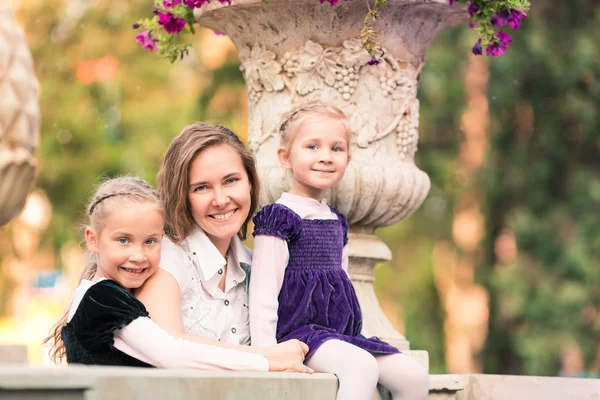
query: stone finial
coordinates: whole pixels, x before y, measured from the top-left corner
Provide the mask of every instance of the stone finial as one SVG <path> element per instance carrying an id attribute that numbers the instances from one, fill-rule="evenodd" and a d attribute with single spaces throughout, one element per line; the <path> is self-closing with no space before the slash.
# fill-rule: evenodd
<path id="1" fill-rule="evenodd" d="M 27 195 L 35 176 L 35 163 L 34 153 L 39 143 L 39 133 L 40 115 L 38 103 L 38 88 L 33 66 L 33 60 L 23 34 L 14 17 L 12 10 L 6 5 L 0 4 L 0 226 L 4 225 L 20 212 L 24 205 Z"/>

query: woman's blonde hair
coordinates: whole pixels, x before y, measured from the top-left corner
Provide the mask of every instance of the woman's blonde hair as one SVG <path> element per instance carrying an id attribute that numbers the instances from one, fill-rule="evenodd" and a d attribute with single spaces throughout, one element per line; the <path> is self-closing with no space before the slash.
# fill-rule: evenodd
<path id="1" fill-rule="evenodd" d="M 318 116 L 326 117 L 338 120 L 343 123 L 348 134 L 348 146 L 350 143 L 350 133 L 348 119 L 345 113 L 335 105 L 318 101 L 309 102 L 297 105 L 282 116 L 279 130 L 281 137 L 280 145 L 284 147 L 289 148 L 293 142 L 296 134 L 301 125 L 308 119 Z"/>
<path id="2" fill-rule="evenodd" d="M 242 225 L 238 235 L 243 241 L 246 237 L 249 222 L 257 209 L 260 190 L 260 185 L 255 160 L 252 154 L 234 132 L 224 127 L 201 122 L 197 122 L 184 128 L 171 143 L 164 156 L 157 177 L 158 192 L 165 205 L 166 214 L 165 229 L 165 234 L 177 243 L 183 241 L 192 231 L 195 222 L 193 217 L 189 200 L 189 173 L 191 165 L 198 154 L 214 146 L 227 145 L 234 149 L 240 157 L 251 186 L 251 202 L 248 216 Z"/>
<path id="3" fill-rule="evenodd" d="M 107 212 L 111 210 L 111 204 L 117 200 L 125 200 L 137 203 L 153 203 L 162 211 L 164 210 L 162 202 L 154 188 L 141 178 L 125 176 L 107 180 L 99 185 L 89 202 L 86 210 L 86 214 L 89 219 L 89 223 L 85 227 L 91 227 L 99 233 L 102 230 L 103 222 Z M 65 358 L 65 349 L 60 332 L 67 322 L 68 310 L 52 329 L 50 335 L 44 340 L 44 344 L 52 344 L 48 354 L 55 363 L 59 363 Z M 88 249 L 85 253 L 86 262 L 79 281 L 93 279 L 97 271 L 97 256 Z"/>

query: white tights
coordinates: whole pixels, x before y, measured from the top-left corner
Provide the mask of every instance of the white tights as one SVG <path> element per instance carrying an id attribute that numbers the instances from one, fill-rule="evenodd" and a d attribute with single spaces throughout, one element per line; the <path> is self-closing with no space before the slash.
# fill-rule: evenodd
<path id="1" fill-rule="evenodd" d="M 365 400 L 372 399 L 378 382 L 387 388 L 391 393 L 394 400 L 426 400 L 428 396 L 429 384 L 428 371 L 416 361 L 410 357 L 400 354 L 383 355 L 375 356 L 357 346 L 338 340 L 329 340 L 319 347 L 306 364 L 317 372 L 333 373 L 338 377 L 339 385 L 337 400 Z"/>

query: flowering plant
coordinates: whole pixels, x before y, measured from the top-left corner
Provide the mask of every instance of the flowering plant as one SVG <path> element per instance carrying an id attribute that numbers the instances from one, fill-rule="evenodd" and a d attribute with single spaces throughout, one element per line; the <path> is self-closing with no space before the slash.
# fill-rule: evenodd
<path id="1" fill-rule="evenodd" d="M 144 49 L 155 51 L 172 62 L 187 55 L 192 42 L 182 40 L 182 34 L 195 33 L 194 25 L 195 21 L 193 13 L 194 9 L 199 8 L 212 0 L 154 0 L 153 11 L 154 17 L 141 20 L 133 25 L 134 29 L 144 28 L 142 32 L 137 35 L 136 39 Z M 509 35 L 501 30 L 496 33 L 494 28 L 508 25 L 515 30 L 519 27 L 523 18 L 527 18 L 530 5 L 529 0 L 448 0 L 450 6 L 456 3 L 469 3 L 468 11 L 470 15 L 469 27 L 475 30 L 478 35 L 478 39 L 471 52 L 477 55 L 481 55 L 485 46 L 486 55 L 499 56 L 505 53 L 507 47 L 512 41 Z M 378 64 L 382 55 L 380 43 L 376 41 L 377 37 L 373 24 L 383 10 L 388 0 L 374 0 L 364 20 L 364 24 L 359 36 L 364 47 L 372 57 L 370 64 Z M 332 7 L 337 4 L 339 0 L 320 0 L 321 3 L 329 3 Z M 215 0 L 223 4 L 231 4 L 231 0 Z M 269 0 L 261 0 L 266 4 Z"/>
<path id="2" fill-rule="evenodd" d="M 460 3 L 469 3 L 468 10 L 470 17 L 469 27 L 477 32 L 479 37 L 472 50 L 473 54 L 477 55 L 481 55 L 485 46 L 487 56 L 497 57 L 505 53 L 507 47 L 512 41 L 508 33 L 501 30 L 496 33 L 495 28 L 509 26 L 513 29 L 517 29 L 521 24 L 523 18 L 527 18 L 530 5 L 529 0 L 449 0 L 449 4 Z"/>

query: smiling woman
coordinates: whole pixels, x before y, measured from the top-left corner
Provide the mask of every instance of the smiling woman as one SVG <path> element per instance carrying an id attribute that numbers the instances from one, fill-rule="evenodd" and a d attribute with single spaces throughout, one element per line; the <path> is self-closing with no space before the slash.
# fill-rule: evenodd
<path id="1" fill-rule="evenodd" d="M 308 347 L 295 339 L 278 345 L 251 349 L 248 310 L 248 299 L 250 252 L 241 242 L 245 238 L 248 224 L 258 205 L 259 183 L 254 159 L 235 133 L 223 127 L 202 123 L 195 123 L 183 129 L 167 149 L 157 177 L 159 195 L 166 206 L 165 237 L 162 242 L 161 259 L 158 271 L 136 292 L 136 296 L 143 302 L 155 322 L 174 336 L 196 342 L 264 355 L 269 362 L 269 370 L 283 370 L 290 369 L 302 372 L 313 372 L 302 363 Z"/>

